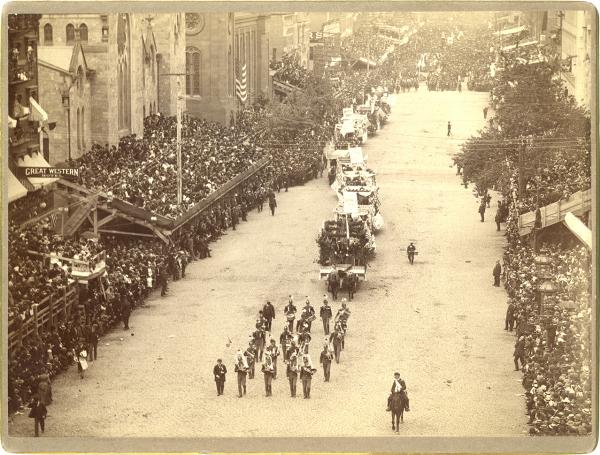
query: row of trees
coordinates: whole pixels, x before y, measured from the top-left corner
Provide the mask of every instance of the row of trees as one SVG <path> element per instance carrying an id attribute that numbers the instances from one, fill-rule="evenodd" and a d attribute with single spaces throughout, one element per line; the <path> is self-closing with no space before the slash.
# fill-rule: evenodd
<path id="1" fill-rule="evenodd" d="M 559 74 L 559 62 L 555 60 L 530 64 L 517 59 L 507 62 L 504 70 L 499 72 L 491 96 L 492 115 L 486 127 L 464 144 L 462 152 L 455 158 L 464 167 L 464 180 L 475 184 L 480 193 L 492 188 L 502 191 L 507 196 L 511 169 L 518 171 L 519 207 L 521 213 L 549 204 L 591 185 L 591 122 L 589 112 L 576 104 L 574 98 L 568 95 L 562 86 Z"/>

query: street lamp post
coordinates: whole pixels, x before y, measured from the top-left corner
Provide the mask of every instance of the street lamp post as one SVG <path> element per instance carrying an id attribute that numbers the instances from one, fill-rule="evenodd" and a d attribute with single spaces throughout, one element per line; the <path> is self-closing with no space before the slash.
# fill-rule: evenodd
<path id="1" fill-rule="evenodd" d="M 72 158 L 71 153 L 71 143 L 70 120 L 70 96 L 68 92 L 62 94 L 62 104 L 65 109 L 67 118 L 67 128 L 68 150 L 68 160 L 70 164 Z"/>

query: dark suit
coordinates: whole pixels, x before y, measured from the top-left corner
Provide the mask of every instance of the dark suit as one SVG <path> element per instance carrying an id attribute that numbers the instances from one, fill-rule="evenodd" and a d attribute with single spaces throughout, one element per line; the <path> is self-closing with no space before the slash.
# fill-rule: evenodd
<path id="1" fill-rule="evenodd" d="M 515 349 L 513 355 L 514 357 L 515 371 L 519 371 L 519 359 L 521 363 L 521 367 L 523 367 L 525 362 L 524 360 L 525 350 L 525 344 L 523 340 L 518 340 L 515 345 Z"/>
<path id="2" fill-rule="evenodd" d="M 42 434 L 45 430 L 45 419 L 47 414 L 47 410 L 45 405 L 39 401 L 35 399 L 30 405 L 31 410 L 29 414 L 29 417 L 34 419 L 34 426 L 35 436 L 38 437 L 39 435 L 39 430 L 41 427 Z"/>
<path id="3" fill-rule="evenodd" d="M 497 287 L 501 286 L 500 285 L 501 267 L 499 263 L 497 263 L 494 268 L 493 271 L 494 283 L 493 285 Z"/>
<path id="4" fill-rule="evenodd" d="M 218 395 L 223 395 L 226 378 L 227 368 L 222 364 L 218 364 L 214 366 L 213 372 L 215 379 L 217 390 Z"/>
<path id="5" fill-rule="evenodd" d="M 325 335 L 329 335 L 329 322 L 332 316 L 332 311 L 330 306 L 329 305 L 325 306 L 325 305 L 320 307 L 320 316 L 323 321 L 324 333 Z"/>
<path id="6" fill-rule="evenodd" d="M 329 382 L 330 376 L 330 372 L 332 360 L 332 356 L 333 357 L 331 353 L 328 349 L 325 349 L 321 352 L 320 357 L 320 362 L 323 366 L 324 374 L 324 380 L 325 382 Z"/>
<path id="7" fill-rule="evenodd" d="M 266 329 L 271 332 L 271 327 L 272 321 L 275 317 L 275 310 L 272 304 L 268 303 L 264 305 L 263 310 L 263 315 L 266 320 Z"/>

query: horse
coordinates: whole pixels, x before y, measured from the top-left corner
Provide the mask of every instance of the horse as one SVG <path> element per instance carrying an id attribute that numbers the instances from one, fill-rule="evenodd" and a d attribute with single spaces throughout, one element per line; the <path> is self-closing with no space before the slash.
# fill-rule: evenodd
<path id="1" fill-rule="evenodd" d="M 348 296 L 349 300 L 352 300 L 357 288 L 358 284 L 358 277 L 355 273 L 351 272 L 349 272 L 344 279 L 344 283 L 347 287 L 348 291 Z"/>
<path id="2" fill-rule="evenodd" d="M 340 279 L 338 273 L 334 271 L 332 271 L 329 275 L 327 281 L 328 286 L 327 291 L 331 291 L 333 299 L 337 301 L 337 297 L 338 291 L 340 287 Z"/>
<path id="3" fill-rule="evenodd" d="M 390 407 L 392 416 L 392 430 L 395 430 L 396 433 L 399 433 L 399 423 L 403 423 L 403 416 L 406 405 L 406 395 L 403 393 L 395 393 L 392 395 Z"/>

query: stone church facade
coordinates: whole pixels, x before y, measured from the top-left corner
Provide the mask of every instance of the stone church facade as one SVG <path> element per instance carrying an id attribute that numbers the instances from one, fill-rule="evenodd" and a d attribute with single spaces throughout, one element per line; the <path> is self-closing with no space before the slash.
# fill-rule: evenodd
<path id="1" fill-rule="evenodd" d="M 113 13 L 105 15 L 43 15 L 40 21 L 40 53 L 38 63 L 41 70 L 39 95 L 45 104 L 59 106 L 64 112 L 57 119 L 70 118 L 70 122 L 58 120 L 55 130 L 49 133 L 50 159 L 51 165 L 66 160 L 69 155 L 69 141 L 71 145 L 71 157 L 75 158 L 89 150 L 92 144 L 117 144 L 120 137 L 131 134 L 142 136 L 144 118 L 159 111 L 165 115 L 175 115 L 177 95 L 177 74 L 185 72 L 185 35 L 183 13 L 163 14 Z"/>

